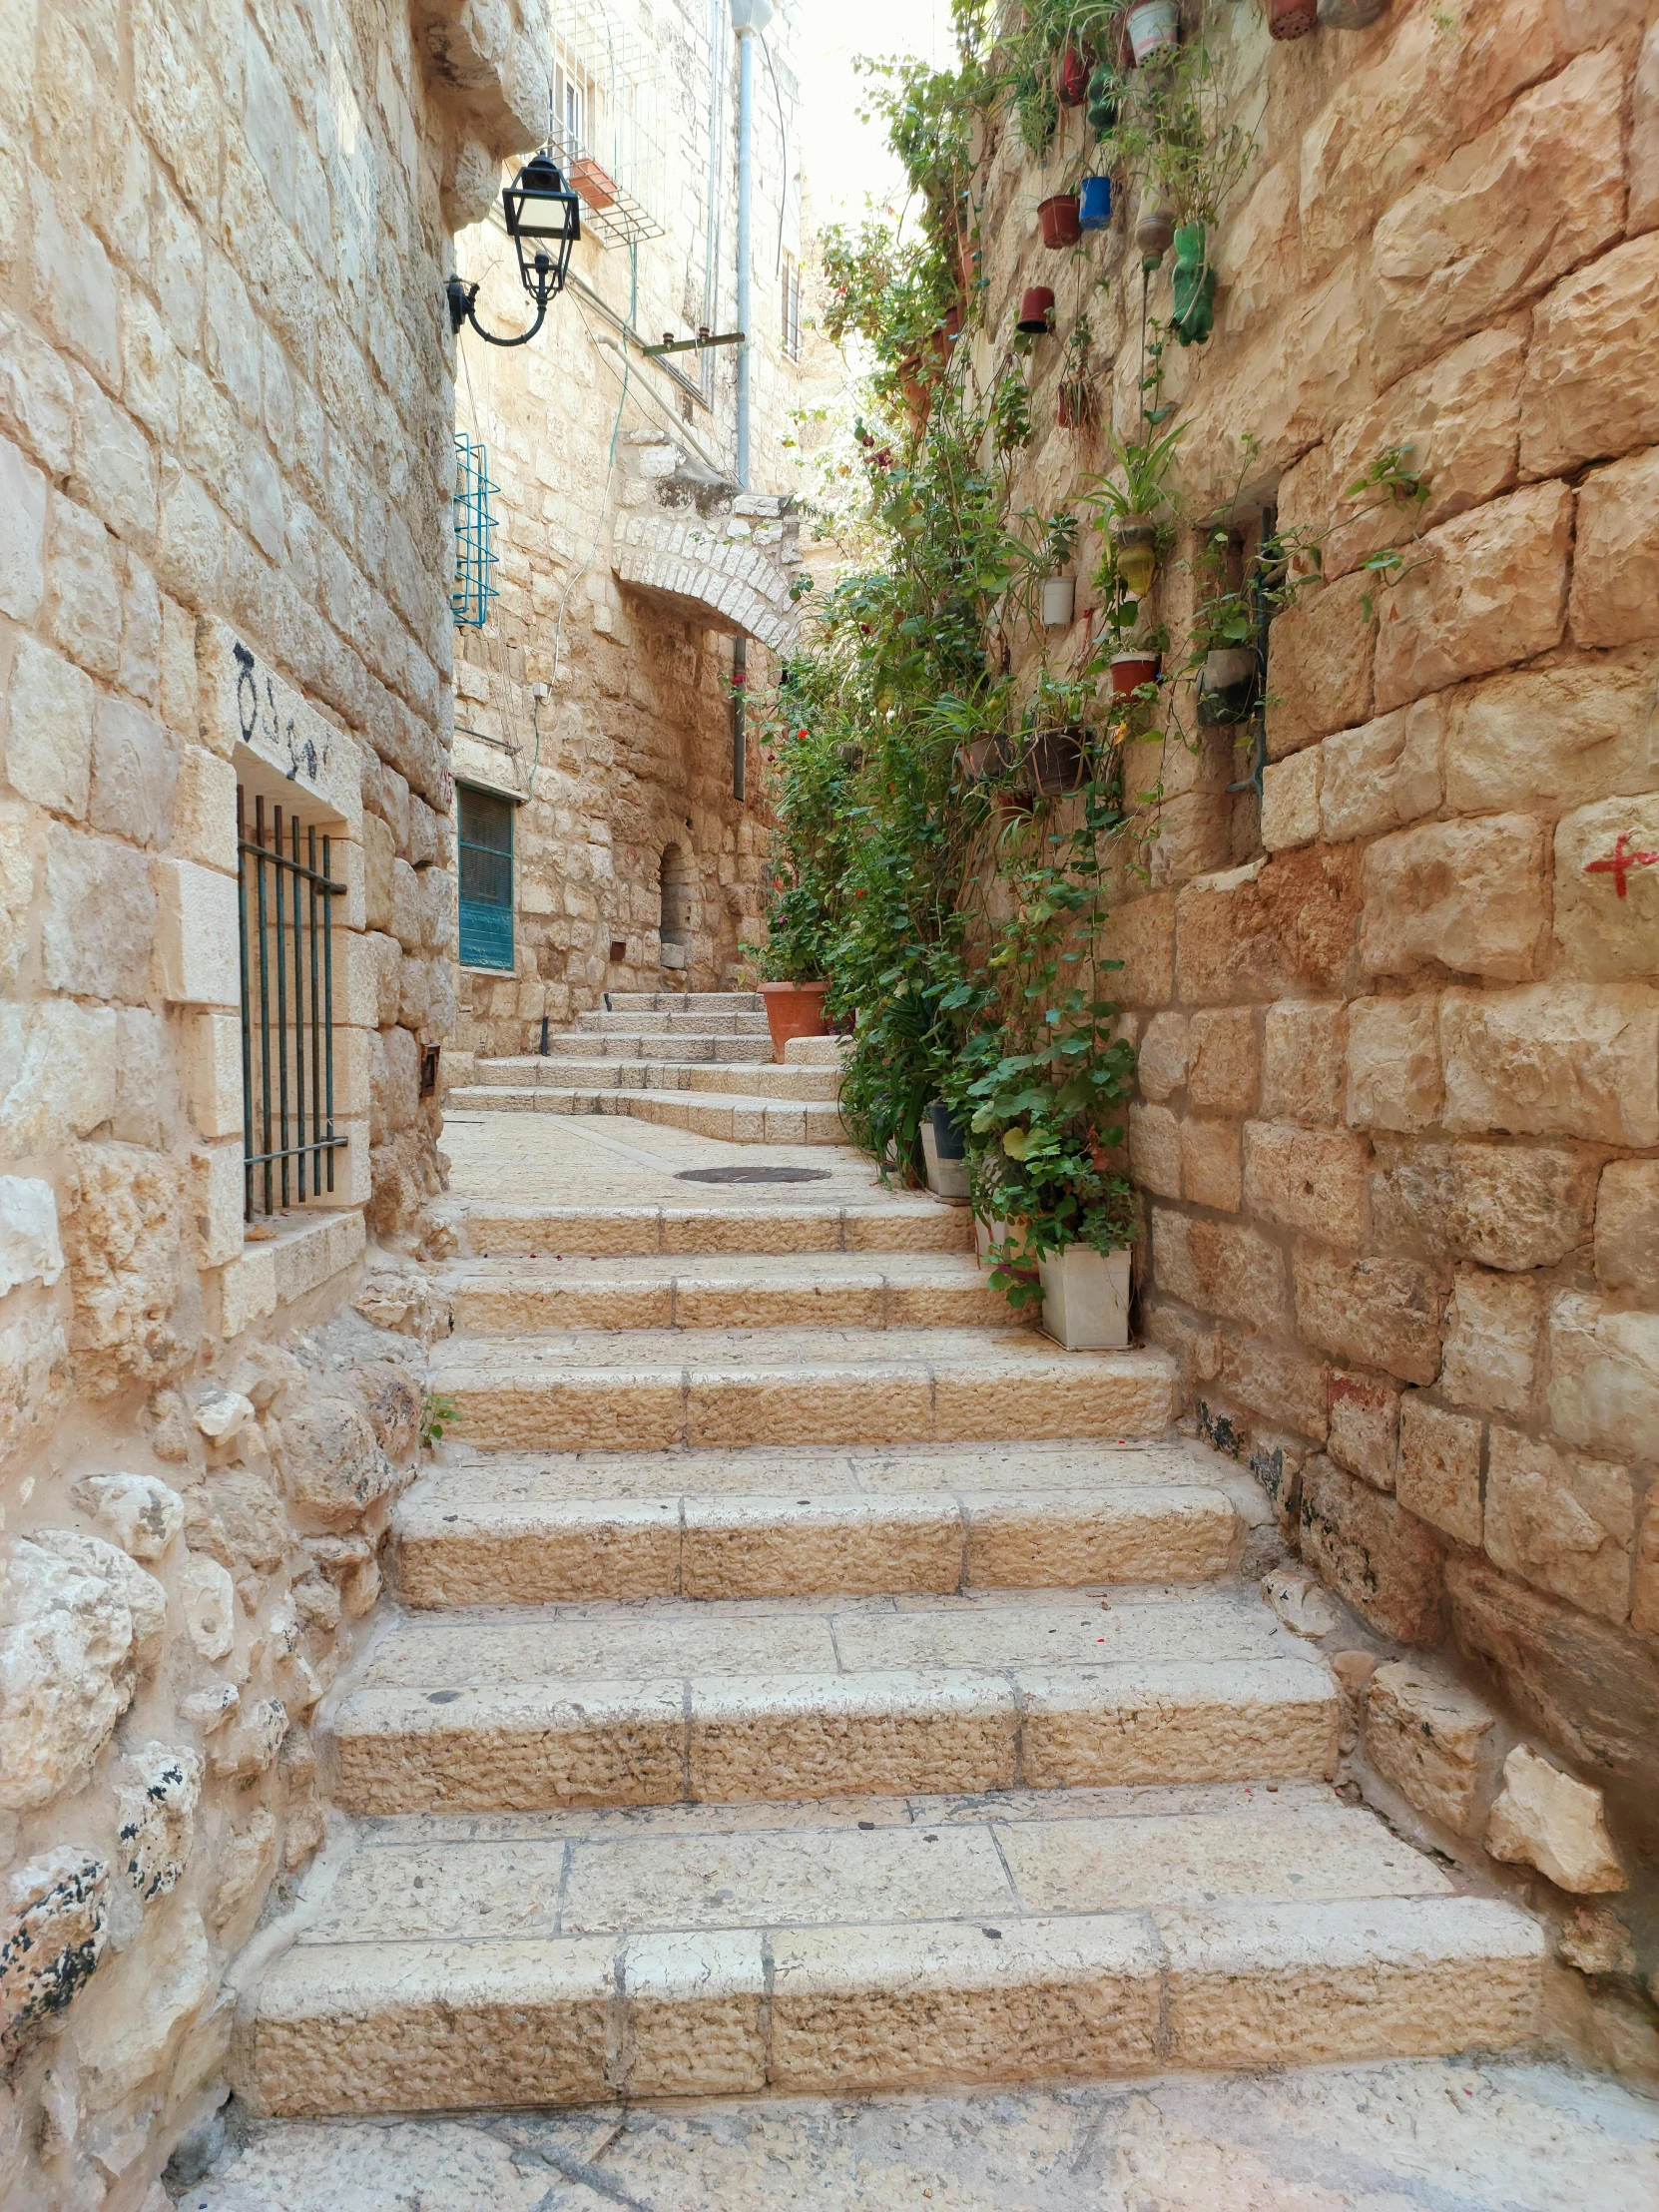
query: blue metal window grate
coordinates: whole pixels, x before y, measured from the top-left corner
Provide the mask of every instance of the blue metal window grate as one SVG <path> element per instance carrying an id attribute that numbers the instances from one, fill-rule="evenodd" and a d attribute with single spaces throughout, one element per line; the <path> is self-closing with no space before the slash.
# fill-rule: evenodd
<path id="1" fill-rule="evenodd" d="M 461 965 L 514 972 L 513 854 L 513 807 L 507 801 L 464 787 L 458 787 L 459 954 Z"/>
<path id="2" fill-rule="evenodd" d="M 463 432 L 454 433 L 456 473 L 453 499 L 455 558 L 451 605 L 456 626 L 481 630 L 497 592 L 492 573 L 499 561 L 492 544 L 496 523 L 492 499 L 499 487 L 489 477 L 485 444 Z"/>

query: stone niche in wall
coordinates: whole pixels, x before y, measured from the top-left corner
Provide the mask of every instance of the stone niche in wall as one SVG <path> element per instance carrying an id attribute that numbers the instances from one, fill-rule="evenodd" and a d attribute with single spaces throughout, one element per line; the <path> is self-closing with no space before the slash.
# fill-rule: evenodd
<path id="1" fill-rule="evenodd" d="M 751 637 L 776 652 L 788 651 L 797 627 L 797 608 L 790 594 L 801 565 L 798 521 L 791 495 L 748 492 L 664 434 L 640 430 L 625 439 L 623 479 L 611 561 L 618 581 L 721 633 Z"/>

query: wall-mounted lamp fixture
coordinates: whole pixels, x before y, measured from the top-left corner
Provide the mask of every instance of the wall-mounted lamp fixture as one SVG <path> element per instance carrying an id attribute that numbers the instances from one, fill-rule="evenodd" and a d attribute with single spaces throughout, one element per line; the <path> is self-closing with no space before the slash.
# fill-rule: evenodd
<path id="1" fill-rule="evenodd" d="M 550 301 L 564 287 L 572 249 L 580 237 L 580 201 L 568 188 L 551 155 L 544 150 L 531 158 L 503 194 L 506 229 L 515 244 L 524 290 L 536 304 L 536 318 L 526 330 L 509 338 L 495 335 L 478 324 L 474 310 L 479 285 L 451 275 L 446 289 L 452 328 L 457 333 L 466 322 L 486 341 L 499 347 L 526 344 L 540 330 Z"/>

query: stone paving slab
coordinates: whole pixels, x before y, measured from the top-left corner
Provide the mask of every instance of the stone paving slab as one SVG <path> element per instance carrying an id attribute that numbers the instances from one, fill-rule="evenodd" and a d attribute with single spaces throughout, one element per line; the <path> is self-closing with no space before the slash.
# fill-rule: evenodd
<path id="1" fill-rule="evenodd" d="M 1217 2076 L 1169 2075 L 1135 2084 L 884 2097 L 868 2101 L 746 2100 L 464 2120 L 260 2123 L 203 2184 L 178 2196 L 186 2212 L 769 2212 L 806 2203 L 832 2212 L 1648 2212 L 1659 2197 L 1659 2105 L 1605 2077 L 1557 2062 L 1426 2059 Z"/>

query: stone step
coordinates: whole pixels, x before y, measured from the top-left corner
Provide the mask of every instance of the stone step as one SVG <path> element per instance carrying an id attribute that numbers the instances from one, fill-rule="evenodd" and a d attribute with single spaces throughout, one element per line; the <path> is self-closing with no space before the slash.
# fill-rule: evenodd
<path id="1" fill-rule="evenodd" d="M 609 1012 L 597 1009 L 583 1012 L 577 1018 L 577 1031 L 622 1036 L 770 1037 L 770 1026 L 765 1012 Z"/>
<path id="2" fill-rule="evenodd" d="M 1512 1905 L 1465 1895 L 1371 1816 L 1313 1787 L 1129 1792 L 799 1807 L 738 1821 L 730 1812 L 564 1816 L 512 1823 L 386 1822 L 357 1839 L 348 1858 L 316 1869 L 286 1947 L 246 2005 L 230 2061 L 233 2084 L 254 2111 L 290 2116 L 595 2104 L 627 2097 L 871 2094 L 950 2084 L 1105 2078 L 1167 2070 L 1272 2067 L 1512 2046 L 1537 2032 L 1546 1956 L 1541 1929 Z"/>
<path id="3" fill-rule="evenodd" d="M 679 1445 L 732 1447 L 761 1443 L 924 1443 L 1163 1435 L 1175 1415 L 1175 1368 L 1168 1356 L 1151 1348 L 1119 1353 L 1065 1353 L 1027 1329 L 891 1329 L 877 1331 L 780 1328 L 761 1331 L 569 1332 L 556 1336 L 448 1340 L 433 1349 L 432 1386 L 454 1400 L 456 1438 L 473 1449 L 659 1450 Z"/>
<path id="4" fill-rule="evenodd" d="M 531 1207 L 474 1201 L 445 1211 L 463 1251 L 478 1256 L 580 1255 L 611 1258 L 634 1254 L 951 1253 L 974 1250 L 969 1215 L 917 1195 L 877 1195 L 862 1203 L 807 1205 L 785 1199 L 786 1186 L 758 1187 L 747 1203 L 694 1206 Z"/>
<path id="5" fill-rule="evenodd" d="M 1005 1328 L 1019 1322 L 971 1254 L 898 1254 L 885 1257 L 835 1253 L 805 1256 L 757 1255 L 495 1261 L 457 1276 L 450 1292 L 455 1333 L 499 1337 L 548 1331 L 808 1327 L 862 1329 L 957 1327 Z"/>
<path id="6" fill-rule="evenodd" d="M 606 995 L 606 1010 L 618 1012 L 764 1013 L 764 1002 L 758 992 L 740 991 L 677 992 L 673 991 L 641 992 L 612 991 Z"/>
<path id="7" fill-rule="evenodd" d="M 545 1087 L 583 1089 L 618 1088 L 724 1092 L 773 1099 L 833 1102 L 839 1093 L 839 1067 L 759 1062 L 711 1062 L 703 1060 L 603 1057 L 583 1059 L 530 1056 L 476 1062 L 476 1086 L 519 1090 Z"/>
<path id="8" fill-rule="evenodd" d="M 615 1086 L 583 1089 L 548 1086 L 518 1087 L 483 1085 L 460 1086 L 448 1093 L 448 1110 L 454 1113 L 507 1112 L 623 1116 L 730 1142 L 782 1145 L 840 1145 L 848 1141 L 836 1105 L 825 1101 L 790 1102 L 758 1095 L 721 1093 L 704 1096 Z"/>
<path id="9" fill-rule="evenodd" d="M 584 1031 L 550 1036 L 548 1061 L 601 1058 L 622 1063 L 648 1058 L 659 1064 L 753 1064 L 768 1057 L 764 1047 L 748 1036 L 602 1034 Z"/>
<path id="10" fill-rule="evenodd" d="M 1117 1584 L 1195 1582 L 1227 1575 L 1239 1558 L 1244 1526 L 1227 1493 L 1202 1483 L 1137 1483 L 1131 1474 L 1107 1483 L 1050 1490 L 1000 1486 L 984 1454 L 963 1453 L 957 1487 L 876 1492 L 700 1491 L 690 1486 L 651 1498 L 606 1495 L 603 1477 L 578 1461 L 529 1469 L 480 1463 L 426 1474 L 396 1506 L 393 1519 L 395 1581 L 403 1601 L 421 1608 L 681 1597 L 708 1600 L 820 1595 L 942 1594 L 999 1588 L 1050 1589 Z M 750 1478 L 778 1484 L 782 1471 L 774 1454 L 751 1454 Z M 663 1454 L 663 1475 L 686 1484 L 683 1454 Z"/>
<path id="11" fill-rule="evenodd" d="M 325 1721 L 332 1798 L 351 1813 L 488 1812 L 949 1792 L 1329 1777 L 1336 1769 L 1339 1696 L 1331 1671 L 1250 1592 L 1136 1588 L 1129 1591 L 871 1599 L 681 1600 L 412 1614 L 390 1623 Z"/>

